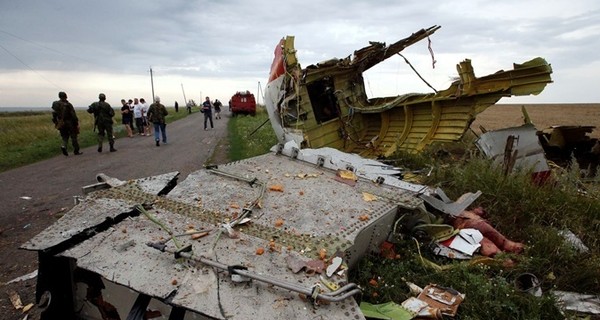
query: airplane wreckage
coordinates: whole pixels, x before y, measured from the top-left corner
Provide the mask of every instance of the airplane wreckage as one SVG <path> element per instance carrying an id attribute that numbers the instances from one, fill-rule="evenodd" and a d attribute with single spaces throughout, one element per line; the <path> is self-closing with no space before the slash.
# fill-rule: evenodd
<path id="1" fill-rule="evenodd" d="M 476 77 L 470 60 L 466 59 L 457 65 L 458 77 L 447 89 L 430 93 L 411 93 L 390 97 L 367 98 L 362 73 L 372 67 L 433 34 L 441 26 L 431 26 L 388 46 L 384 43 L 373 42 L 368 46 L 354 52 L 352 57 L 328 60 L 302 69 L 297 59 L 294 44 L 294 37 L 289 36 L 281 40 L 275 51 L 275 58 L 272 65 L 265 100 L 271 123 L 280 142 L 293 141 L 302 148 L 313 148 L 330 147 L 369 158 L 388 157 L 398 149 L 410 152 L 418 152 L 431 143 L 455 141 L 461 138 L 474 120 L 476 115 L 495 103 L 503 97 L 539 94 L 551 80 L 552 67 L 543 59 L 538 57 L 521 64 L 514 64 L 514 70 L 501 71 L 482 77 Z"/>
<path id="2" fill-rule="evenodd" d="M 446 90 L 430 94 L 412 94 L 386 98 L 366 99 L 361 72 L 440 29 L 436 26 L 418 32 L 389 46 L 378 42 L 355 52 L 354 58 L 329 61 L 303 70 L 296 60 L 293 38 L 287 37 L 277 47 L 266 93 L 270 119 L 280 141 L 269 154 L 199 170 L 178 181 L 179 172 L 125 181 L 99 174 L 96 183 L 85 187 L 77 204 L 54 224 L 23 245 L 22 249 L 38 252 L 39 268 L 36 295 L 38 306 L 44 308 L 41 319 L 151 319 L 365 319 L 355 298 L 361 295 L 361 287 L 349 281 L 348 273 L 362 257 L 380 250 L 381 243 L 393 237 L 400 216 L 410 213 L 429 215 L 425 203 L 448 215 L 456 216 L 470 205 L 481 193 L 469 194 L 454 203 L 439 190 L 400 180 L 398 169 L 369 158 L 389 154 L 397 149 L 417 151 L 433 141 L 455 140 L 462 135 L 476 114 L 506 95 L 538 94 L 550 81 L 551 68 L 543 59 L 538 58 L 486 77 L 476 78 L 468 59 L 458 65 L 460 78 Z M 440 312 L 426 309 L 422 306 L 414 312 Z"/>

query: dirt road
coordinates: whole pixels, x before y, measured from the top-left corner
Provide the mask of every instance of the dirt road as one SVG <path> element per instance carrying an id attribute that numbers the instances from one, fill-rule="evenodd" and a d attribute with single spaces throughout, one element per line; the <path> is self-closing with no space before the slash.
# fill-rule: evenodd
<path id="1" fill-rule="evenodd" d="M 6 172 L 0 174 L 0 254 L 0 313 L 2 319 L 23 319 L 24 315 L 19 310 L 15 310 L 9 298 L 9 293 L 14 290 L 20 295 L 24 305 L 35 302 L 35 279 L 5 285 L 4 283 L 37 269 L 37 253 L 19 250 L 19 246 L 50 225 L 62 214 L 74 206 L 74 196 L 82 195 L 81 187 L 96 183 L 96 174 L 101 173 L 123 180 L 132 179 L 176 171 L 180 172 L 180 182 L 190 173 L 201 168 L 208 161 L 219 164 L 226 162 L 226 150 L 220 150 L 219 141 L 226 138 L 228 115 L 219 120 L 214 120 L 215 129 L 203 130 L 203 114 L 193 113 L 185 118 L 167 125 L 168 144 L 162 144 L 157 148 L 153 137 L 137 135 L 133 138 L 119 138 L 114 145 L 118 152 L 108 152 L 108 146 L 105 141 L 103 153 L 98 153 L 95 147 L 83 149 L 83 155 L 76 156 L 71 153 L 68 157 L 60 156 Z M 28 320 L 38 319 L 34 308 Z M 60 138 L 57 133 L 56 141 L 58 149 Z"/>

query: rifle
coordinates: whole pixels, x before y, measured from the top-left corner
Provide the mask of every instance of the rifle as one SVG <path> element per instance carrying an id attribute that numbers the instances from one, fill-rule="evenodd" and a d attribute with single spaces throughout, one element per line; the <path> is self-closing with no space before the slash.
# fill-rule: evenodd
<path id="1" fill-rule="evenodd" d="M 97 103 L 92 103 L 88 108 L 87 112 L 91 114 L 93 113 L 94 115 L 94 121 L 93 132 L 95 132 L 97 126 L 98 118 L 98 112 L 99 112 L 98 108 Z"/>

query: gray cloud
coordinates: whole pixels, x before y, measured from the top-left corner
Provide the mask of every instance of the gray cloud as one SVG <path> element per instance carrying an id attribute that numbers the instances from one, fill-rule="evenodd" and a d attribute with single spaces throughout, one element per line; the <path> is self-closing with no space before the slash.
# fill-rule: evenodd
<path id="1" fill-rule="evenodd" d="M 266 81 L 276 43 L 285 35 L 295 35 L 300 62 L 304 66 L 334 57 L 344 57 L 371 41 L 394 42 L 422 28 L 437 24 L 443 26 L 431 39 L 439 67 L 438 76 L 448 78 L 454 74 L 454 64 L 465 58 L 472 58 L 475 66 L 486 72 L 492 72 L 537 56 L 545 57 L 555 68 L 555 87 L 536 98 L 541 102 L 598 102 L 600 95 L 589 81 L 600 72 L 597 53 L 600 46 L 596 40 L 600 35 L 600 3 L 590 0 L 558 1 L 456 1 L 440 3 L 436 1 L 359 1 L 353 0 L 276 2 L 267 0 L 251 1 L 232 0 L 218 1 L 83 1 L 71 0 L 55 1 L 32 0 L 28 1 L 3 1 L 0 6 L 0 92 L 3 97 L 0 107 L 23 104 L 46 105 L 47 100 L 29 101 L 22 95 L 24 90 L 13 90 L 6 75 L 25 75 L 33 82 L 30 90 L 45 91 L 53 98 L 57 87 L 84 89 L 73 84 L 66 73 L 97 75 L 94 79 L 105 77 L 131 83 L 131 91 L 139 91 L 150 67 L 165 84 L 169 81 L 169 92 L 161 95 L 164 101 L 175 99 L 182 81 L 197 81 L 205 92 L 213 91 L 222 96 L 240 89 L 239 85 L 254 88 L 256 81 Z M 429 54 L 425 43 L 406 49 L 407 56 L 422 69 L 430 68 Z M 118 82 L 118 94 L 128 89 Z M 86 83 L 85 88 L 94 87 L 94 83 Z M 561 87 L 568 88 L 569 93 L 561 91 Z M 103 86 L 112 85 L 109 79 Z"/>

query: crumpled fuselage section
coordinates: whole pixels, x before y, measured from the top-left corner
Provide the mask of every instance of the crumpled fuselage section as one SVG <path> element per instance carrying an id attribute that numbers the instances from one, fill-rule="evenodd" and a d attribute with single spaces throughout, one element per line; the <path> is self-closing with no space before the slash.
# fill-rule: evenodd
<path id="1" fill-rule="evenodd" d="M 372 158 L 389 156 L 397 150 L 419 152 L 433 142 L 447 142 L 459 140 L 478 114 L 504 97 L 539 94 L 551 80 L 552 67 L 542 58 L 535 58 L 520 64 L 514 64 L 511 70 L 504 70 L 482 77 L 476 77 L 470 59 L 457 63 L 457 79 L 445 90 L 428 93 L 402 93 L 395 96 L 368 98 L 365 91 L 363 72 L 392 56 L 398 54 L 408 46 L 427 38 L 441 27 L 433 26 L 419 31 L 390 45 L 379 42 L 371 42 L 369 46 L 356 50 L 352 55 L 342 59 L 331 59 L 302 69 L 298 62 L 294 45 L 294 37 L 289 36 L 282 40 L 276 50 L 269 83 L 266 92 L 266 102 L 273 126 L 281 142 L 295 140 L 300 146 L 313 148 L 330 147 Z M 284 70 L 276 75 L 273 70 Z"/>

